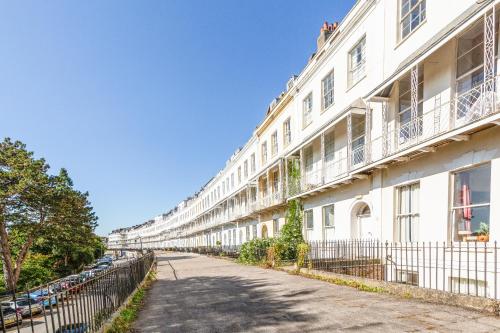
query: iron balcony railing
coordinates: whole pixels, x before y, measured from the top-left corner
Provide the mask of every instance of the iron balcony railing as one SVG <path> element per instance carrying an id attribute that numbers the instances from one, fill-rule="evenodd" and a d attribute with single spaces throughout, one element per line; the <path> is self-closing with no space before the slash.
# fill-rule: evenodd
<path id="1" fill-rule="evenodd" d="M 408 284 L 419 287 L 447 292 L 490 298 L 499 300 L 499 260 L 497 243 L 469 242 L 383 242 L 375 240 L 341 240 L 337 241 L 314 241 L 309 243 L 308 266 L 313 269 L 389 282 Z"/>

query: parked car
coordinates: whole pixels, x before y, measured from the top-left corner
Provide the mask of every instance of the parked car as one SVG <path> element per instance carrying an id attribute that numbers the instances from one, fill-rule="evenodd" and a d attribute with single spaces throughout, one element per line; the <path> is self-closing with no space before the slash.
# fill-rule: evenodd
<path id="1" fill-rule="evenodd" d="M 25 317 L 30 315 L 30 306 L 31 308 L 31 314 L 33 315 L 41 313 L 43 311 L 43 307 L 41 303 L 39 303 L 33 299 L 24 298 L 20 298 L 15 300 L 1 302 L 2 309 L 9 308 L 15 310 L 19 310 L 22 316 Z"/>
<path id="2" fill-rule="evenodd" d="M 60 328 L 56 330 L 56 333 L 85 333 L 89 331 L 88 326 L 87 324 L 83 323 L 77 323 L 73 324 L 65 325 Z"/>
<path id="3" fill-rule="evenodd" d="M 20 312 L 21 311 L 17 311 L 10 308 L 2 308 L 3 324 L 6 327 L 8 327 L 16 325 L 16 324 L 21 325 L 22 323 L 22 316 Z M 2 317 L 0 317 L 0 325 L 2 325 Z"/>
<path id="4" fill-rule="evenodd" d="M 45 307 L 46 307 L 57 304 L 57 301 L 54 290 L 50 290 L 50 299 L 49 296 L 49 291 L 46 289 L 39 289 L 27 294 L 25 294 L 20 297 L 25 298 L 30 298 L 41 304 Z"/>

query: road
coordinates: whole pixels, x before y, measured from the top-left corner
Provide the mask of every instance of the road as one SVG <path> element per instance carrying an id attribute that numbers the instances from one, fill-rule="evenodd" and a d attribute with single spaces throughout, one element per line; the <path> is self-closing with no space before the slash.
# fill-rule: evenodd
<path id="1" fill-rule="evenodd" d="M 153 284 L 146 297 L 145 306 L 140 312 L 134 327 L 138 332 L 323 332 L 421 332 L 500 332 L 500 319 L 487 315 L 455 307 L 431 304 L 417 301 L 397 298 L 385 294 L 362 292 L 352 288 L 340 286 L 272 270 L 236 264 L 229 261 L 192 254 L 160 253 L 158 257 L 158 280 Z"/>

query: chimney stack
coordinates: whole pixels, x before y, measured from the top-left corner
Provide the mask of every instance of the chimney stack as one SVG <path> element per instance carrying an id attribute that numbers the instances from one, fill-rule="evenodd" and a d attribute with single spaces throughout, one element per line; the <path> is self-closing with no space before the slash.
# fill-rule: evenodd
<path id="1" fill-rule="evenodd" d="M 336 23 L 330 24 L 326 21 L 325 21 L 320 30 L 320 33 L 317 39 L 317 51 L 319 51 L 329 37 L 336 29 L 338 25 L 337 21 Z"/>

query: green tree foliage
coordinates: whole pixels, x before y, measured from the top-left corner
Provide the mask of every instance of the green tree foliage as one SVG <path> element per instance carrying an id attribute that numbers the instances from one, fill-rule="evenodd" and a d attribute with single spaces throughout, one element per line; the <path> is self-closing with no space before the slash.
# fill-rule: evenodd
<path id="1" fill-rule="evenodd" d="M 264 239 L 256 238 L 242 244 L 238 260 L 243 263 L 252 264 L 256 264 L 261 262 L 265 259 L 268 247 L 271 247 L 275 240 L 272 238 L 268 238 Z"/>
<path id="2" fill-rule="evenodd" d="M 281 259 L 286 260 L 292 260 L 297 258 L 297 251 L 298 245 L 304 242 L 302 230 L 302 211 L 300 203 L 296 200 L 290 200 L 288 203 L 288 208 L 286 218 L 286 222 L 282 229 L 280 234 L 279 241 L 282 245 L 281 255 Z"/>
<path id="3" fill-rule="evenodd" d="M 3 270 L 7 289 L 16 290 L 20 281 L 25 287 L 29 274 L 36 277 L 41 268 L 51 264 L 56 271 L 71 271 L 85 262 L 90 262 L 95 254 L 95 246 L 99 247 L 94 231 L 97 220 L 86 194 L 73 189 L 73 183 L 65 169 L 61 169 L 57 175 L 48 174 L 49 166 L 44 159 L 38 159 L 19 141 L 14 142 L 7 138 L 0 145 L 0 248 L 3 254 Z"/>

